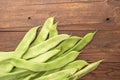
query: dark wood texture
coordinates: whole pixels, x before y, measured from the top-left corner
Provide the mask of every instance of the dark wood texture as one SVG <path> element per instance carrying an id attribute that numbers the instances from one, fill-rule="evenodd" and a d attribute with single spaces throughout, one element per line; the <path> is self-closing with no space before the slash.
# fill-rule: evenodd
<path id="1" fill-rule="evenodd" d="M 72 35 L 84 36 L 86 33 L 91 32 L 98 30 L 98 31 L 93 41 L 86 47 L 78 58 L 79 59 L 84 59 L 90 62 L 93 62 L 100 59 L 104 59 L 104 61 L 97 70 L 94 71 L 81 79 L 82 80 L 120 80 L 120 0 L 0 0 L 0 51 L 10 51 L 15 49 L 15 48 L 28 30 L 33 26 L 42 25 L 45 20 L 49 17 L 54 16 L 56 17 L 56 21 L 60 24 L 58 28 L 61 34 L 62 33 L 66 33 Z"/>

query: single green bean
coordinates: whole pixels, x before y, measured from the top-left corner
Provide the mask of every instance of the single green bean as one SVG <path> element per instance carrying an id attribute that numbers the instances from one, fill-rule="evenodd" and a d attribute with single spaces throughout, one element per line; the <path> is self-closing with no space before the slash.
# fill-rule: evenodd
<path id="1" fill-rule="evenodd" d="M 66 52 L 62 55 L 60 56 L 63 56 L 67 54 L 68 52 L 73 51 L 80 51 L 87 45 L 89 44 L 87 43 L 90 43 L 94 36 L 96 32 L 92 33 L 89 33 L 84 36 L 75 46 Z"/>
<path id="2" fill-rule="evenodd" d="M 98 67 L 103 60 L 101 60 L 96 62 L 95 62 L 88 65 L 88 66 L 74 74 L 71 78 L 72 79 L 77 78 L 77 79 L 82 77 L 94 70 Z"/>
<path id="3" fill-rule="evenodd" d="M 52 79 L 59 76 L 64 76 L 69 75 L 69 76 L 73 74 L 78 70 L 74 68 L 72 69 L 63 70 L 55 73 L 54 73 L 44 76 L 43 76 L 39 78 L 33 80 L 45 80 Z"/>
<path id="4" fill-rule="evenodd" d="M 61 51 L 57 49 L 53 49 L 55 50 L 52 50 L 40 55 L 40 56 L 37 57 L 29 60 L 29 61 L 38 62 L 45 62 L 50 58 L 55 55 L 59 52 Z"/>
<path id="5" fill-rule="evenodd" d="M 61 34 L 61 35 L 56 36 L 49 39 L 35 46 L 30 48 L 23 57 L 24 59 L 28 59 L 33 58 L 39 55 L 44 53 L 58 45 L 60 42 L 70 37 L 68 36 L 70 35 L 65 34 Z"/>
<path id="6" fill-rule="evenodd" d="M 77 60 L 75 61 L 74 61 L 68 64 L 61 69 L 63 70 L 68 69 L 75 68 L 79 70 L 86 66 L 87 65 L 89 64 L 85 61 L 83 60 Z"/>
<path id="7" fill-rule="evenodd" d="M 53 24 L 49 32 L 49 38 L 53 37 L 57 35 L 58 35 L 57 24 L 56 22 L 55 24 Z"/>
<path id="8" fill-rule="evenodd" d="M 58 71 L 68 69 L 75 68 L 79 70 L 86 66 L 87 65 L 89 64 L 85 61 L 83 60 L 77 60 L 75 61 L 74 61 L 68 64 L 63 67 L 58 69 L 52 70 L 45 72 L 42 76 L 50 74 Z"/>
<path id="9" fill-rule="evenodd" d="M 39 27 L 35 27 L 31 29 L 30 29 L 24 37 L 22 41 L 20 42 L 15 51 L 13 57 L 16 58 L 21 58 L 28 49 L 31 43 L 32 43 L 36 36 L 37 31 Z"/>
<path id="10" fill-rule="evenodd" d="M 64 66 L 70 62 L 76 59 L 76 58 L 79 54 L 79 52 L 73 51 L 69 53 L 64 56 L 57 59 L 53 61 L 45 63 L 40 63 L 36 62 L 35 64 L 35 62 L 27 61 L 23 59 L 17 59 L 13 58 L 11 62 L 11 64 L 12 64 L 17 67 L 20 68 L 27 69 L 35 72 L 46 71 L 56 69 Z M 24 65 L 25 63 L 25 67 Z"/>
<path id="11" fill-rule="evenodd" d="M 53 25 L 54 19 L 54 17 L 51 17 L 47 19 L 44 24 L 40 32 L 35 40 L 32 44 L 31 46 L 34 46 L 46 40 L 48 36 L 48 34 L 50 30 Z"/>

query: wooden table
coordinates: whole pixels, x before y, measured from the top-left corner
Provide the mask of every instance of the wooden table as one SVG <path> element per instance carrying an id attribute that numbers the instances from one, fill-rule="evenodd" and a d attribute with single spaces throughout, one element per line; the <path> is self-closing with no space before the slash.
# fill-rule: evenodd
<path id="1" fill-rule="evenodd" d="M 38 25 L 42 25 L 45 20 L 49 17 L 54 16 L 56 17 L 56 21 L 60 24 L 58 28 L 61 34 L 62 33 L 69 33 L 67 34 L 82 36 L 89 32 L 94 32 L 92 31 L 98 30 L 98 31 L 93 41 L 87 46 L 79 57 L 79 59 L 84 59 L 90 62 L 93 62 L 102 59 L 104 59 L 104 61 L 97 70 L 94 71 L 83 78 L 80 80 L 120 80 L 120 0 L 0 0 L 0 51 L 9 51 L 14 50 L 22 38 L 25 34 L 30 28 Z"/>

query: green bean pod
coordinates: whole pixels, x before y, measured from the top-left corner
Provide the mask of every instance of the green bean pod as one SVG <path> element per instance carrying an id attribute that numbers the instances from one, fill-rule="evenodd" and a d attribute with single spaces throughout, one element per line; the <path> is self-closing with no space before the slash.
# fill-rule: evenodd
<path id="1" fill-rule="evenodd" d="M 102 60 L 95 62 L 88 65 L 88 66 L 74 74 L 71 78 L 72 79 L 77 78 L 77 79 L 82 77 L 94 70 L 99 66 L 102 61 Z"/>
<path id="2" fill-rule="evenodd" d="M 75 61 L 74 61 L 68 64 L 62 68 L 62 70 L 67 69 L 75 68 L 79 70 L 86 66 L 87 65 L 89 64 L 84 60 L 77 60 Z"/>
<path id="3" fill-rule="evenodd" d="M 40 32 L 35 40 L 32 44 L 31 46 L 34 46 L 46 40 L 50 31 L 51 27 L 53 26 L 54 18 L 55 17 L 51 17 L 47 19 L 44 24 Z"/>
<path id="4" fill-rule="evenodd" d="M 90 43 L 94 36 L 96 32 L 92 32 L 94 33 L 89 33 L 84 36 L 76 45 L 77 46 L 73 47 L 73 49 L 71 50 L 80 51 L 84 48 L 84 47 Z"/>
<path id="5" fill-rule="evenodd" d="M 56 22 L 55 24 L 53 24 L 49 32 L 49 38 L 53 37 L 57 35 L 58 35 L 57 24 Z"/>
<path id="6" fill-rule="evenodd" d="M 42 76 L 50 74 L 58 71 L 68 69 L 75 68 L 79 70 L 86 66 L 87 65 L 89 64 L 85 61 L 83 60 L 77 60 L 75 61 L 74 61 L 68 64 L 63 67 L 58 69 L 52 70 L 45 72 Z"/>
<path id="7" fill-rule="evenodd" d="M 68 76 L 69 76 L 73 74 L 78 70 L 74 68 L 72 69 L 63 70 L 55 73 L 54 73 L 44 76 L 43 76 L 39 78 L 33 80 L 45 80 L 52 79 L 56 77 L 60 77 L 63 76 L 61 77 Z"/>
<path id="8" fill-rule="evenodd" d="M 17 47 L 14 53 L 13 57 L 16 58 L 21 58 L 28 49 L 31 43 L 32 43 L 36 36 L 37 31 L 39 27 L 35 27 L 31 29 L 30 29 L 24 37 Z"/>
<path id="9" fill-rule="evenodd" d="M 12 64 L 17 67 L 20 68 L 27 69 L 35 72 L 46 71 L 56 69 L 64 66 L 70 62 L 76 59 L 76 58 L 79 54 L 79 52 L 73 51 L 69 53 L 64 56 L 57 59 L 53 61 L 45 63 L 36 63 L 38 62 L 34 63 L 36 62 L 27 61 L 23 59 L 17 59 L 13 58 L 11 62 L 11 64 Z M 25 67 L 24 65 L 25 63 Z"/>
<path id="10" fill-rule="evenodd" d="M 59 52 L 61 51 L 57 49 L 55 49 L 50 51 L 49 51 L 34 58 L 29 60 L 29 61 L 38 62 L 45 62 L 50 58 L 55 55 Z"/>
<path id="11" fill-rule="evenodd" d="M 84 47 L 90 43 L 94 36 L 96 32 L 92 33 L 89 33 L 84 36 L 75 46 L 66 52 L 62 55 L 60 56 L 63 56 L 67 54 L 68 52 L 73 51 L 81 51 Z"/>
<path id="12" fill-rule="evenodd" d="M 58 44 L 64 40 L 69 38 L 69 35 L 65 34 L 61 34 L 61 35 L 56 36 L 49 39 L 35 46 L 30 48 L 23 57 L 24 59 L 28 59 L 33 58 L 39 55 L 44 53 L 58 45 Z"/>

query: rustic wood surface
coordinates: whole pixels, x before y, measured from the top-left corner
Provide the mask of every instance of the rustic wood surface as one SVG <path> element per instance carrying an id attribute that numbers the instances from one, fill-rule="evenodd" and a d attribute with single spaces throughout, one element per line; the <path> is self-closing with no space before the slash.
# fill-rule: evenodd
<path id="1" fill-rule="evenodd" d="M 98 31 L 94 39 L 84 50 L 78 58 L 79 59 L 84 59 L 90 62 L 92 62 L 100 59 L 104 59 L 104 61 L 97 70 L 94 71 L 81 79 L 82 80 L 120 80 L 120 0 L 0 0 L 0 51 L 9 51 L 14 50 L 22 38 L 29 29 L 34 26 L 41 25 L 42 25 L 45 20 L 49 17 L 54 16 L 56 17 L 56 21 L 60 24 L 58 28 L 61 34 L 62 33 L 67 33 L 73 35 L 84 36 L 86 33 L 98 30 Z"/>

